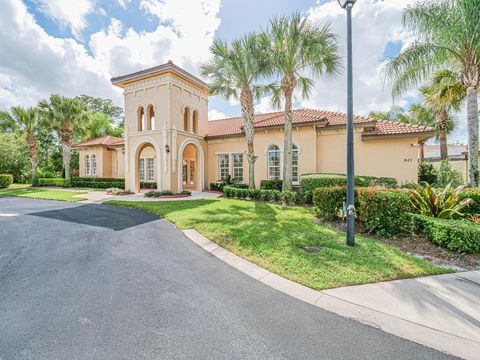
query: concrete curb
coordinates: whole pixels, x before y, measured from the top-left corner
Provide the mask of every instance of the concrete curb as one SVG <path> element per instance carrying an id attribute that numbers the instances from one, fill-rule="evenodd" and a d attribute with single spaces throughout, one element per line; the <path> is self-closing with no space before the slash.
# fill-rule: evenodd
<path id="1" fill-rule="evenodd" d="M 391 334 L 452 355 L 467 359 L 480 359 L 480 343 L 432 328 L 356 304 L 333 296 L 324 291 L 317 291 L 284 278 L 260 267 L 234 254 L 211 241 L 194 229 L 182 231 L 189 239 L 205 250 L 241 272 L 275 289 L 300 300 L 342 316 L 348 317 Z"/>

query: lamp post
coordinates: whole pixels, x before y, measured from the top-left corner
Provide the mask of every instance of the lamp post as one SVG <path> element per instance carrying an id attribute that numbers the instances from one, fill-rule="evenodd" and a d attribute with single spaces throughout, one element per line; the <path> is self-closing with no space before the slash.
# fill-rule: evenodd
<path id="1" fill-rule="evenodd" d="M 347 14 L 347 197 L 346 201 L 347 209 L 347 231 L 346 242 L 348 246 L 355 246 L 355 218 L 354 195 L 354 149 L 353 114 L 353 81 L 352 58 L 352 27 L 351 12 L 356 0 L 338 0 L 339 5 L 346 10 Z"/>

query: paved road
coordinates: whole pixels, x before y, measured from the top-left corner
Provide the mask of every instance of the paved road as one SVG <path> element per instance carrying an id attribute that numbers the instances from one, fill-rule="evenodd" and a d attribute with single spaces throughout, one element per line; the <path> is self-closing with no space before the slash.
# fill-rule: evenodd
<path id="1" fill-rule="evenodd" d="M 403 359 L 449 359 L 449 356 L 309 305 L 270 288 L 233 269 L 195 245 L 170 223 L 149 213 L 103 205 L 77 204 L 40 200 L 0 197 L 0 359 L 103 359 Z"/>

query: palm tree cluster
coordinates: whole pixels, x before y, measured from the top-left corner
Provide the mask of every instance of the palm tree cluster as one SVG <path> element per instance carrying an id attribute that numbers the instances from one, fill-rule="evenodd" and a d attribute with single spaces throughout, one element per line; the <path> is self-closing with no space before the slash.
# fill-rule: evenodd
<path id="1" fill-rule="evenodd" d="M 468 181 L 470 186 L 478 186 L 478 90 L 480 82 L 480 15 L 480 0 L 446 0 L 430 1 L 426 0 L 407 7 L 403 13 L 403 21 L 405 29 L 414 33 L 415 41 L 385 65 L 384 74 L 393 84 L 393 97 L 401 96 L 413 87 L 421 86 L 420 92 L 425 100 L 425 105 L 436 113 L 442 150 L 442 156 L 446 156 L 446 133 L 448 129 L 448 119 L 450 111 L 457 111 L 466 96 L 467 109 L 469 170 Z M 427 86 L 422 86 L 427 81 Z"/>
<path id="2" fill-rule="evenodd" d="M 339 75 L 341 59 L 338 53 L 338 46 L 336 38 L 329 25 L 319 26 L 299 14 L 271 19 L 268 29 L 259 33 L 250 33 L 229 43 L 217 39 L 211 47 L 212 58 L 202 66 L 202 75 L 208 79 L 209 91 L 213 94 L 221 95 L 228 99 L 239 99 L 244 121 L 244 128 L 247 144 L 247 155 L 249 166 L 249 188 L 255 188 L 254 165 L 256 159 L 254 151 L 254 102 L 267 94 L 271 96 L 271 103 L 279 109 L 283 103 L 285 116 L 284 137 L 283 190 L 292 190 L 292 104 L 295 91 L 299 89 L 301 98 L 308 98 L 315 81 L 309 75 L 316 77 Z"/>
<path id="3" fill-rule="evenodd" d="M 52 133 L 57 138 L 62 148 L 62 156 L 63 168 L 66 178 L 70 178 L 70 164 L 73 142 L 93 137 L 105 135 L 121 135 L 122 129 L 111 126 L 122 114 L 122 109 L 116 106 L 109 100 L 94 98 L 84 95 L 79 97 L 71 98 L 58 95 L 51 95 L 49 99 L 40 101 L 36 107 L 28 107 L 14 106 L 8 111 L 0 111 L 0 129 L 4 132 L 11 132 L 24 141 L 28 147 L 30 161 L 32 169 L 32 183 L 37 177 L 37 170 L 39 162 L 39 151 L 42 143 L 48 147 L 52 147 Z M 100 106 L 99 112 L 95 111 Z"/>

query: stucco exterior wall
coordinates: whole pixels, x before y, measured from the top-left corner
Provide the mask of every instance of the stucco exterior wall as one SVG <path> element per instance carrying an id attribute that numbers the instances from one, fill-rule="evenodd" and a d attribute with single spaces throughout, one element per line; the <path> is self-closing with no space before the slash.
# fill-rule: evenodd
<path id="1" fill-rule="evenodd" d="M 124 157 L 120 148 L 110 149 L 104 146 L 91 146 L 91 147 L 79 149 L 79 177 L 86 177 L 109 178 L 125 178 L 124 163 Z M 91 171 L 90 175 L 86 175 L 86 162 L 85 158 L 87 154 L 89 156 L 91 161 L 93 155 L 95 155 L 97 164 L 97 171 L 95 176 Z"/>
<path id="2" fill-rule="evenodd" d="M 418 148 L 412 145 L 418 144 L 418 138 L 408 138 L 401 137 L 397 138 L 363 140 L 361 129 L 355 129 L 354 137 L 355 145 L 355 174 L 362 175 L 392 177 L 396 178 L 399 183 L 417 182 L 418 154 Z M 346 173 L 346 131 L 343 129 L 332 131 L 319 131 L 317 138 L 317 172 L 326 173 Z"/>

